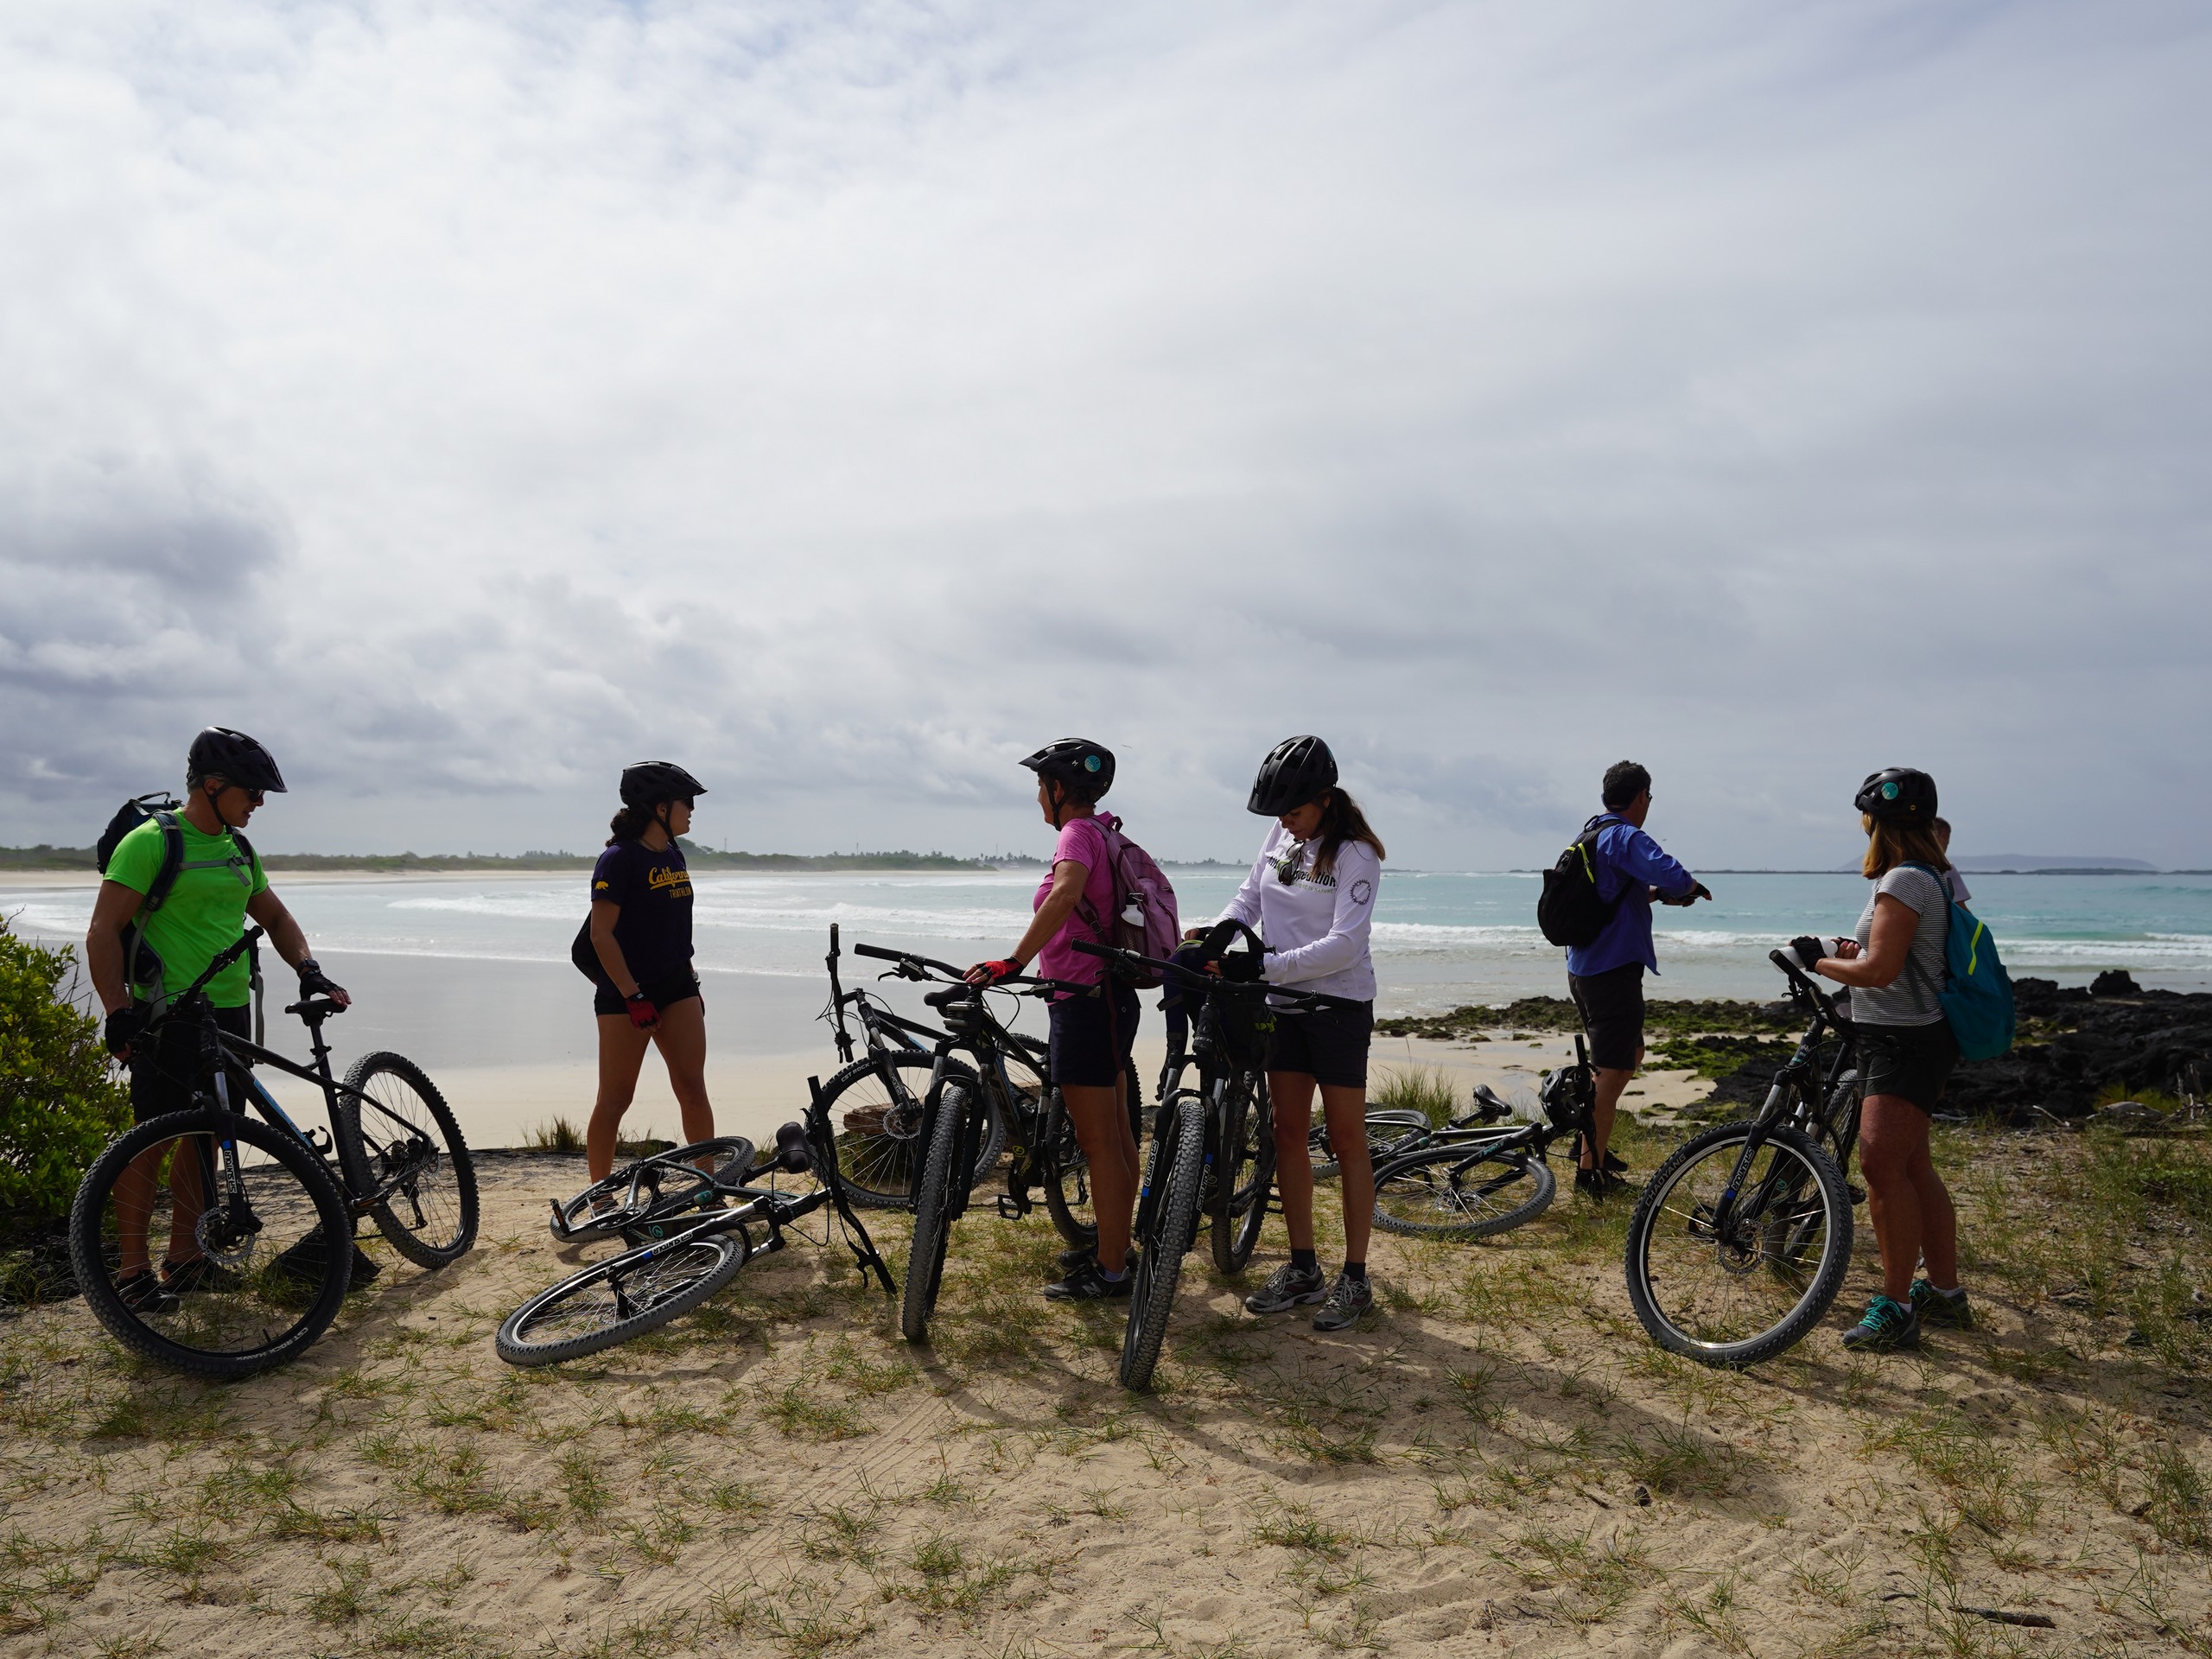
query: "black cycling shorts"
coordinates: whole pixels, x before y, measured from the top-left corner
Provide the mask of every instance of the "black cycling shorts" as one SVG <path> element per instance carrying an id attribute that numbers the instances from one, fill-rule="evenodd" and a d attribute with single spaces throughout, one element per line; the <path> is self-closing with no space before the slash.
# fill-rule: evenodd
<path id="1" fill-rule="evenodd" d="M 1367 1079 L 1367 1062 L 1374 1019 L 1371 1000 L 1351 1007 L 1325 1007 L 1307 1013 L 1271 1009 L 1274 1027 L 1268 1040 L 1264 1065 L 1266 1071 L 1310 1075 L 1319 1084 L 1333 1087 L 1364 1088 Z"/>
<path id="2" fill-rule="evenodd" d="M 172 1018 L 151 1038 L 134 1045 L 130 1066 L 130 1093 L 136 1122 L 162 1115 L 193 1109 L 202 1061 L 202 1028 L 196 1017 Z M 224 1033 L 251 1041 L 253 1028 L 250 1006 L 215 1008 L 215 1020 Z M 233 1091 L 232 1106 L 243 1110 L 244 1100 Z M 142 1014 L 148 1010 L 148 1004 L 137 1004 Z"/>
<path id="3" fill-rule="evenodd" d="M 1060 1086 L 1111 1088 L 1128 1069 L 1141 1014 L 1141 1002 L 1135 988 L 1122 982 L 1111 982 L 1103 995 L 1077 995 L 1053 1001 L 1049 1007 L 1049 1064 L 1052 1078 Z"/>
<path id="4" fill-rule="evenodd" d="M 650 982 L 640 982 L 639 988 L 658 1011 L 686 1000 L 702 997 L 696 973 L 688 967 Z M 595 981 L 594 1007 L 597 1015 L 620 1015 L 627 1014 L 627 1001 L 610 981 Z"/>
<path id="5" fill-rule="evenodd" d="M 1944 1092 L 1948 1081 L 1960 1058 L 1957 1044 L 1947 1018 L 1917 1026 L 1858 1025 L 1857 1028 L 1863 1096 L 1899 1096 L 1931 1116 Z"/>
<path id="6" fill-rule="evenodd" d="M 1590 1064 L 1599 1069 L 1633 1071 L 1643 1045 L 1644 1000 L 1643 984 L 1643 963 L 1633 962 L 1587 977 L 1569 974 L 1570 992 L 1581 1018 L 1588 1044 Z"/>

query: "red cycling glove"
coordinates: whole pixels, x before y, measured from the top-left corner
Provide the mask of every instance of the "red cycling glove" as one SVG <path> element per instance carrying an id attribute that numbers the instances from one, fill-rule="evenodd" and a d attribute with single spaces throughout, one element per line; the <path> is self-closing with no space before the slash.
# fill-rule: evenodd
<path id="1" fill-rule="evenodd" d="M 657 1027 L 658 1017 L 657 1007 L 641 991 L 626 999 L 626 1007 L 628 1017 L 633 1027 L 641 1030 L 652 1030 Z"/>
<path id="2" fill-rule="evenodd" d="M 1017 959 L 995 959 L 977 963 L 967 971 L 965 977 L 968 983 L 988 986 L 1022 974 L 1025 964 Z"/>

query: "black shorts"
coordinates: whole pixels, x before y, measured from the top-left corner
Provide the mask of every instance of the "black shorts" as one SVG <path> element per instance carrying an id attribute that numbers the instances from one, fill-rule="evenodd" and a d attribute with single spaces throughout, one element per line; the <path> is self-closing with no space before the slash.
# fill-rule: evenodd
<path id="1" fill-rule="evenodd" d="M 130 1067 L 130 1093 L 136 1122 L 166 1114 L 193 1109 L 201 1061 L 201 1027 L 195 1018 L 172 1019 L 149 1041 L 134 1046 Z M 216 1023 L 225 1033 L 250 1041 L 253 1031 L 250 1006 L 215 1008 Z M 234 1091 L 232 1105 L 243 1109 L 244 1100 Z M 143 1013 L 147 1005 L 137 1005 Z"/>
<path id="2" fill-rule="evenodd" d="M 658 1011 L 684 1001 L 702 996 L 696 972 L 688 967 L 651 981 L 640 981 L 639 988 Z M 596 981 L 594 1004 L 596 1015 L 624 1015 L 627 1010 L 626 1000 L 609 981 Z"/>
<path id="3" fill-rule="evenodd" d="M 1374 1022 L 1372 1001 L 1350 1007 L 1326 1007 L 1310 1012 L 1272 1011 L 1274 1027 L 1268 1040 L 1264 1066 L 1266 1071 L 1311 1075 L 1319 1084 L 1333 1087 L 1364 1088 L 1367 1079 L 1367 1059 Z"/>
<path id="4" fill-rule="evenodd" d="M 1112 983 L 1102 996 L 1080 995 L 1053 1001 L 1049 1007 L 1049 1064 L 1052 1079 L 1060 1086 L 1111 1088 L 1128 1069 L 1141 1014 L 1141 1002 L 1135 988 L 1119 982 Z"/>
<path id="5" fill-rule="evenodd" d="M 1644 1001 L 1643 987 L 1643 963 L 1630 963 L 1590 976 L 1568 975 L 1571 995 L 1580 1014 L 1587 1039 L 1590 1063 L 1599 1069 L 1633 1071 L 1643 1044 Z"/>
<path id="6" fill-rule="evenodd" d="M 1960 1058 L 1957 1044 L 1947 1018 L 1922 1026 L 1882 1026 L 1861 1024 L 1856 1027 L 1863 1096 L 1899 1096 L 1931 1116 L 1942 1096 L 1948 1079 Z"/>

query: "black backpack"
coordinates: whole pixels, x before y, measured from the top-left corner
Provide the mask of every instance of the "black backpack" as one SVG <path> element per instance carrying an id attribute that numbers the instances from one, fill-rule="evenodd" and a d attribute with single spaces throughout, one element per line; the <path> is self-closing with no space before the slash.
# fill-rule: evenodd
<path id="1" fill-rule="evenodd" d="M 1605 814 L 1586 824 L 1583 833 L 1563 851 L 1554 868 L 1542 873 L 1542 888 L 1537 907 L 1537 922 L 1545 938 L 1553 945 L 1577 948 L 1592 944 L 1614 918 L 1627 887 L 1609 902 L 1599 899 L 1593 850 L 1599 833 L 1608 824 L 1624 821 Z"/>
<path id="2" fill-rule="evenodd" d="M 158 791 L 128 800 L 118 810 L 95 844 L 97 868 L 104 876 L 118 846 L 126 836 L 150 819 L 160 824 L 165 842 L 162 861 L 137 912 L 123 931 L 125 980 L 134 995 L 142 984 L 161 985 L 164 964 L 144 938 L 144 921 L 164 905 L 185 865 L 183 836 L 176 816 L 181 802 Z M 247 868 L 251 869 L 257 857 L 244 832 L 232 828 L 230 833 Z M 257 1010 L 261 982 L 257 949 L 251 952 L 251 975 Z"/>

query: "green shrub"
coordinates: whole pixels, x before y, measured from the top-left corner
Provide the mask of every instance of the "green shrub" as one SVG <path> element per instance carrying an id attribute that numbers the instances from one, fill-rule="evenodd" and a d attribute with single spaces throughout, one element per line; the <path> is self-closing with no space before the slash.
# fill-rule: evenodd
<path id="1" fill-rule="evenodd" d="M 1375 1109 L 1408 1109 L 1422 1112 L 1433 1126 L 1441 1127 L 1451 1121 L 1455 1111 L 1465 1107 L 1457 1098 L 1453 1080 L 1447 1071 L 1423 1067 L 1380 1069 L 1378 1078 L 1370 1090 L 1370 1106 Z"/>
<path id="2" fill-rule="evenodd" d="M 76 983 L 74 950 L 41 947 L 16 936 L 4 918 L 0 918 L 0 1241 L 34 1230 L 66 1212 L 82 1174 L 109 1141 L 131 1121 L 127 1091 L 111 1074 L 97 1020 L 66 999 Z"/>

